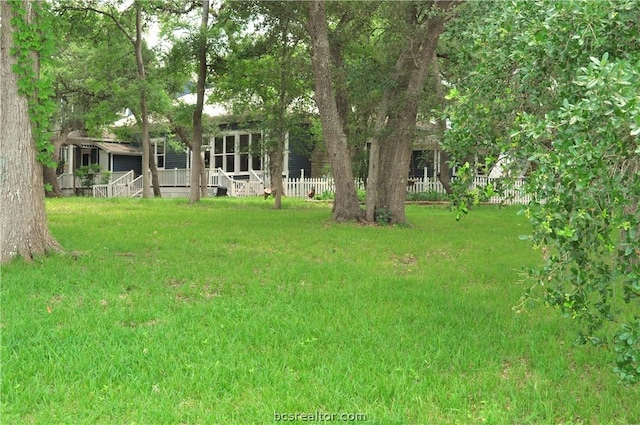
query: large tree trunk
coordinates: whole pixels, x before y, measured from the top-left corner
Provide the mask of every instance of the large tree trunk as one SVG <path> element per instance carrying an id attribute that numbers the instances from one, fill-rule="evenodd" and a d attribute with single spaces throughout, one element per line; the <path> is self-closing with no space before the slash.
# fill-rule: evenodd
<path id="1" fill-rule="evenodd" d="M 0 263 L 5 263 L 17 256 L 29 259 L 36 255 L 61 249 L 48 230 L 45 210 L 42 165 L 36 159 L 36 149 L 28 109 L 28 100 L 18 94 L 18 78 L 11 69 L 17 61 L 10 53 L 13 43 L 12 33 L 15 29 L 12 22 L 14 16 L 9 3 L 2 1 L 0 5 L 1 27 L 0 52 L 0 205 Z M 22 1 L 20 7 L 27 9 L 27 24 L 31 24 L 35 18 L 30 1 Z"/>
<path id="2" fill-rule="evenodd" d="M 192 204 L 200 201 L 200 179 L 202 175 L 202 162 L 203 164 L 202 155 L 202 143 L 197 143 L 195 133 L 197 133 L 194 126 L 194 133 L 193 140 L 191 142 L 191 171 L 189 185 L 189 203 Z"/>
<path id="3" fill-rule="evenodd" d="M 48 187 L 45 192 L 45 196 L 53 198 L 62 196 L 60 189 L 58 180 L 56 172 L 56 168 L 43 165 L 43 176 L 44 184 L 49 186 Z"/>
<path id="4" fill-rule="evenodd" d="M 193 115 L 193 130 L 192 153 L 191 169 L 190 192 L 190 203 L 194 203 L 199 201 L 202 193 L 201 187 L 203 183 L 202 180 L 202 175 L 204 171 L 204 162 L 202 159 L 202 120 L 206 80 L 207 76 L 207 37 L 209 6 L 209 0 L 203 0 L 202 4 L 203 8 L 201 20 L 198 47 L 198 78 L 196 90 L 196 106 Z"/>
<path id="5" fill-rule="evenodd" d="M 440 150 L 440 159 L 438 163 L 437 177 L 448 195 L 451 195 L 453 192 L 452 181 L 451 183 L 450 167 L 449 163 L 451 158 L 447 152 L 441 149 Z"/>
<path id="6" fill-rule="evenodd" d="M 414 35 L 399 57 L 395 70 L 395 85 L 390 90 L 391 105 L 387 129 L 381 142 L 380 159 L 380 184 L 378 195 L 377 209 L 384 210 L 389 216 L 391 225 L 407 223 L 404 206 L 409 166 L 412 150 L 411 146 L 415 135 L 418 108 L 428 74 L 429 66 L 434 54 L 438 39 L 444 28 L 444 17 L 441 12 L 422 23 L 415 22 L 417 14 L 412 4 L 406 4 L 407 10 L 406 17 L 407 25 L 416 27 Z M 434 3 L 433 7 L 448 8 L 452 3 Z"/>
<path id="7" fill-rule="evenodd" d="M 336 221 L 353 220 L 363 220 L 363 212 L 359 206 L 355 188 L 355 184 L 346 136 L 335 98 L 332 81 L 330 47 L 329 43 L 325 9 L 325 5 L 323 0 L 310 1 L 309 8 L 310 12 L 308 26 L 311 41 L 312 55 L 312 62 L 315 85 L 315 100 L 319 109 L 324 141 L 328 152 L 335 184 L 335 200 L 333 210 L 333 217 Z"/>
<path id="8" fill-rule="evenodd" d="M 390 224 L 401 224 L 406 222 L 405 207 L 406 191 L 411 153 L 411 145 L 415 131 L 415 119 L 412 123 L 408 112 L 389 122 L 390 132 L 389 137 L 385 138 L 380 147 L 380 168 L 381 172 L 376 211 L 383 212 L 388 218 Z"/>

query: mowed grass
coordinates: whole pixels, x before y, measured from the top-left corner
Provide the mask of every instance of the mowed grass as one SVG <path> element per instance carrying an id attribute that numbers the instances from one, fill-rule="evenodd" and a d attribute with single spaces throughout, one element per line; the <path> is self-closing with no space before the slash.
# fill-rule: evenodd
<path id="1" fill-rule="evenodd" d="M 555 310 L 537 306 L 517 314 L 513 309 L 524 289 L 520 275 L 522 267 L 536 264 L 540 255 L 517 237 L 530 231 L 516 208 L 481 207 L 459 221 L 444 207 L 409 206 L 406 212 L 413 227 L 369 227 L 331 222 L 328 205 L 285 199 L 283 211 L 275 211 L 262 199 L 208 199 L 193 207 L 179 200 L 125 200 L 59 199 L 47 201 L 51 232 L 71 254 L 41 258 L 30 264 L 18 260 L 2 268 L 2 424 L 270 424 L 281 418 L 302 420 L 310 417 L 290 414 L 322 412 L 338 423 L 394 424 L 640 424 L 640 389 L 621 385 L 611 370 L 611 354 L 593 347 L 572 348 L 578 327 Z M 312 423 L 328 423 L 326 416 Z"/>

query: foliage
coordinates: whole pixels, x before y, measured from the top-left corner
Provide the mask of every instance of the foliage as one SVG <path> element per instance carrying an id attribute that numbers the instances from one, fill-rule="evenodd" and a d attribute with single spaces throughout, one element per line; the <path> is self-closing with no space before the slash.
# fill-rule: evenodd
<path id="1" fill-rule="evenodd" d="M 57 119 L 62 127 L 84 130 L 100 138 L 105 130 L 114 131 L 118 137 L 131 137 L 126 128 L 112 129 L 112 124 L 126 112 L 131 114 L 132 125 L 137 125 L 141 121 L 140 110 L 140 93 L 145 92 L 151 115 L 158 115 L 168 103 L 164 80 L 167 76 L 159 71 L 158 54 L 144 43 L 142 47 L 142 58 L 145 65 L 145 79 L 139 79 L 134 49 L 135 25 L 135 4 L 131 3 L 128 7 L 119 9 L 115 1 L 66 1 L 55 3 L 54 11 L 57 23 L 54 34 L 60 41 L 47 72 L 53 77 L 57 106 Z M 142 6 L 146 21 L 153 20 L 151 4 L 146 1 Z"/>
<path id="2" fill-rule="evenodd" d="M 584 324 L 579 341 L 605 345 L 620 353 L 617 370 L 624 381 L 635 382 L 640 376 L 640 344 L 636 337 L 640 288 L 640 218 L 638 212 L 640 197 L 640 153 L 638 142 L 640 130 L 640 50 L 638 46 L 640 8 L 636 1 L 609 1 L 591 2 L 516 1 L 486 4 L 478 3 L 468 5 L 466 10 L 475 22 L 450 37 L 462 47 L 459 58 L 472 57 L 466 76 L 462 72 L 450 79 L 456 85 L 449 95 L 454 104 L 448 112 L 452 127 L 448 134 L 448 148 L 458 164 L 475 154 L 485 155 L 489 166 L 503 153 L 513 159 L 508 168 L 511 177 L 526 173 L 526 190 L 535 200 L 523 210 L 533 225 L 532 241 L 542 250 L 545 264 L 530 273 L 535 287 L 527 294 L 534 299 L 540 292 L 545 301 Z M 628 307 L 616 308 L 616 300 L 622 296 Z M 459 208 L 462 212 L 470 202 L 463 199 Z M 614 331 L 607 321 L 620 325 L 619 331 Z M 460 170 L 470 173 L 472 166 Z"/>
<path id="3" fill-rule="evenodd" d="M 450 201 L 448 194 L 435 191 L 427 191 L 425 192 L 408 192 L 406 196 L 406 201 Z"/>
<path id="4" fill-rule="evenodd" d="M 110 181 L 112 173 L 111 171 L 105 170 L 100 173 L 101 175 L 100 184 L 108 184 Z"/>
<path id="5" fill-rule="evenodd" d="M 375 209 L 375 222 L 379 225 L 384 226 L 389 225 L 392 221 L 392 217 L 393 213 L 389 209 L 381 207 Z"/>
<path id="6" fill-rule="evenodd" d="M 281 166 L 274 159 L 284 157 L 285 139 L 288 133 L 289 149 L 310 154 L 316 142 L 309 134 L 310 112 L 312 108 L 309 58 L 305 47 L 302 42 L 304 31 L 300 22 L 300 11 L 298 5 L 290 2 L 230 2 L 225 9 L 223 23 L 224 37 L 229 39 L 222 66 L 216 72 L 216 80 L 211 100 L 229 104 L 235 115 L 249 124 L 264 129 L 261 148 L 275 161 L 269 161 L 269 175 L 282 174 Z M 277 184 L 276 179 L 272 178 L 272 184 Z"/>
<path id="7" fill-rule="evenodd" d="M 334 200 L 335 198 L 335 192 L 326 190 L 328 191 L 324 191 L 320 194 L 316 194 L 314 198 L 314 199 L 319 200 Z"/>
<path id="8" fill-rule="evenodd" d="M 131 97 L 132 85 L 136 81 L 135 64 L 128 40 L 118 31 L 113 31 L 102 16 L 90 14 L 83 15 L 82 20 L 86 21 L 81 24 L 80 13 L 68 11 L 63 13 L 58 10 L 58 19 L 60 31 L 69 30 L 59 36 L 62 41 L 60 48 L 53 57 L 53 62 L 47 71 L 54 78 L 57 106 L 56 117 L 61 126 L 73 129 L 86 130 L 92 135 L 101 136 L 105 128 L 121 117 L 121 113 L 128 107 L 133 107 L 136 101 Z"/>
<path id="9" fill-rule="evenodd" d="M 42 63 L 48 61 L 54 49 L 55 43 L 52 35 L 53 21 L 46 2 L 30 2 L 31 16 L 27 16 L 30 12 L 25 9 L 22 0 L 9 0 L 13 18 L 11 24 L 13 28 L 13 45 L 11 54 L 15 56 L 16 60 L 13 70 L 18 76 L 18 92 L 27 99 L 29 114 L 32 126 L 32 133 L 35 141 L 37 152 L 37 159 L 46 166 L 55 166 L 51 156 L 53 145 L 49 142 L 48 133 L 51 117 L 55 108 L 53 100 L 52 82 L 41 75 L 40 70 Z"/>
<path id="10" fill-rule="evenodd" d="M 90 187 L 94 185 L 96 176 L 100 173 L 101 169 L 100 164 L 92 164 L 79 167 L 75 170 L 75 176 L 81 179 L 81 183 L 83 187 Z"/>

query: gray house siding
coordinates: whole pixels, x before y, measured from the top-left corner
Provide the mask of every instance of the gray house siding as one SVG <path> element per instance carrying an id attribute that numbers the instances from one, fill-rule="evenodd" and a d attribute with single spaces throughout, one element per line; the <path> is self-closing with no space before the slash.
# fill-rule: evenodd
<path id="1" fill-rule="evenodd" d="M 293 127 L 289 133 L 289 144 L 288 167 L 290 178 L 302 178 L 302 170 L 304 170 L 304 177 L 312 177 L 312 163 L 311 158 L 315 143 L 314 138 L 307 123 L 303 123 Z"/>
<path id="2" fill-rule="evenodd" d="M 304 177 L 311 177 L 311 163 L 310 159 L 294 151 L 290 151 L 289 156 L 289 178 L 301 178 L 301 170 L 304 169 Z"/>
<path id="3" fill-rule="evenodd" d="M 122 155 L 113 155 L 113 172 L 120 172 L 133 170 L 136 176 L 141 175 L 142 171 L 142 164 L 140 156 Z"/>
<path id="4" fill-rule="evenodd" d="M 172 169 L 176 168 L 181 169 L 185 169 L 187 166 L 187 152 L 177 152 L 171 149 L 167 149 L 165 156 L 165 162 L 164 169 Z"/>

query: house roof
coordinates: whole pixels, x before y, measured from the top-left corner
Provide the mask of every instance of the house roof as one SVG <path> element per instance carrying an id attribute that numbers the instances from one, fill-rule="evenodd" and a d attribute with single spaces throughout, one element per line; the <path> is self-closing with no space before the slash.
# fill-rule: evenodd
<path id="1" fill-rule="evenodd" d="M 116 136 L 104 130 L 100 136 L 90 137 L 82 130 L 74 130 L 67 134 L 67 141 L 70 143 L 83 143 L 88 142 L 103 141 L 107 142 L 115 140 Z"/>
<path id="2" fill-rule="evenodd" d="M 121 143 L 97 142 L 94 144 L 99 148 L 109 153 L 118 155 L 122 155 L 141 156 L 142 152 L 141 148 L 129 144 Z"/>
<path id="3" fill-rule="evenodd" d="M 219 117 L 224 117 L 233 115 L 228 107 L 220 103 L 216 103 L 214 104 L 206 102 L 213 91 L 210 89 L 205 90 L 205 102 L 203 106 L 203 115 L 205 116 L 218 118 Z M 112 124 L 113 127 L 124 127 L 136 125 L 136 117 L 128 110 L 123 117 Z M 188 93 L 181 96 L 174 100 L 174 104 L 192 105 L 196 104 L 197 97 L 196 93 Z M 158 121 L 150 116 L 149 121 L 151 124 L 159 122 L 165 122 L 166 120 L 162 118 Z"/>

